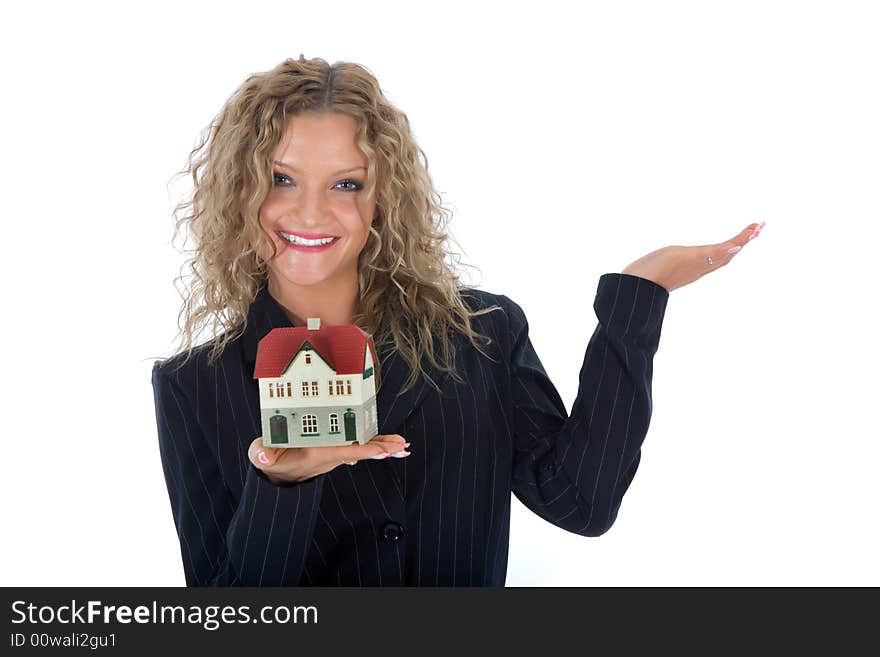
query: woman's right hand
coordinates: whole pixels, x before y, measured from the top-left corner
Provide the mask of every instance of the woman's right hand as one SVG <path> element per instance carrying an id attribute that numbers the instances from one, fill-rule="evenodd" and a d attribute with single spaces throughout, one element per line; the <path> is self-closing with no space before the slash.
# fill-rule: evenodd
<path id="1" fill-rule="evenodd" d="M 354 442 L 350 445 L 326 447 L 275 448 L 263 446 L 263 437 L 256 437 L 248 449 L 248 457 L 253 465 L 264 472 L 268 480 L 274 484 L 293 483 L 311 478 L 329 471 L 341 465 L 368 458 L 381 459 L 391 456 L 401 458 L 411 454 L 404 449 L 410 444 L 399 434 L 379 434 L 363 445 Z"/>

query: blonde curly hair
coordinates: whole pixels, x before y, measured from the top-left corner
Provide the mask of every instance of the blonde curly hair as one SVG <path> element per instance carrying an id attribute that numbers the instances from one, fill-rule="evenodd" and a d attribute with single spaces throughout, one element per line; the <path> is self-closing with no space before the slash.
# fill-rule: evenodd
<path id="1" fill-rule="evenodd" d="M 491 343 L 491 339 L 472 330 L 471 318 L 502 308 L 498 305 L 471 311 L 458 294 L 469 287 L 462 284 L 454 266 L 446 262 L 447 255 L 460 265 L 460 257 L 447 248 L 447 224 L 452 213 L 442 206 L 427 170 L 427 156 L 414 140 L 407 117 L 386 99 L 375 77 L 363 66 L 348 62 L 329 64 L 321 58 L 306 59 L 302 54 L 298 60 L 287 59 L 269 71 L 250 75 L 228 100 L 187 157 L 187 166 L 174 175 L 190 175 L 194 188 L 190 198 L 174 207 L 174 240 L 185 225 L 196 244 L 192 257 L 181 267 L 191 269 L 192 285 L 181 295 L 185 301 L 180 313 L 184 318 L 177 355 L 185 351 L 184 363 L 192 355 L 194 335 L 210 321 L 213 338 L 208 361 L 213 364 L 229 342 L 244 333 L 249 307 L 267 280 L 267 262 L 260 256 L 271 243 L 274 258 L 277 246 L 259 222 L 259 211 L 273 184 L 272 154 L 283 135 L 286 118 L 301 112 L 339 112 L 354 118 L 358 125 L 357 144 L 368 161 L 366 195 L 377 193 L 377 215 L 358 261 L 360 301 L 352 322 L 373 336 L 377 349 L 391 345 L 409 365 L 411 372 L 403 391 L 413 386 L 423 372 L 420 359 L 427 357 L 434 368 L 461 382 L 454 363 L 453 332 L 463 334 L 485 356 L 478 342 Z M 435 358 L 435 340 L 439 342 L 440 361 Z"/>

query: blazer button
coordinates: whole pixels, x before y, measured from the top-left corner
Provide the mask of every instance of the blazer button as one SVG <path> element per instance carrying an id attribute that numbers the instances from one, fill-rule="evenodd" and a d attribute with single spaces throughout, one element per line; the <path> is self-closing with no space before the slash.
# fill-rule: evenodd
<path id="1" fill-rule="evenodd" d="M 389 543 L 398 543 L 404 532 L 403 526 L 395 522 L 387 522 L 382 529 L 382 540 Z"/>

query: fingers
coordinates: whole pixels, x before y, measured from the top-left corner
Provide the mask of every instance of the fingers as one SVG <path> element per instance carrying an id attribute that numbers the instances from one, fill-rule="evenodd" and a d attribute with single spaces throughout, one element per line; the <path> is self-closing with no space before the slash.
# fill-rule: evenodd
<path id="1" fill-rule="evenodd" d="M 410 455 L 412 453 L 406 449 L 401 450 L 390 454 L 391 457 L 396 458 L 404 458 Z M 406 443 L 405 446 L 407 448 L 409 447 L 410 443 Z M 384 458 L 383 456 L 379 458 Z"/>
<path id="2" fill-rule="evenodd" d="M 356 442 L 351 445 L 346 446 L 314 448 L 324 463 L 333 463 L 333 467 L 342 464 L 351 464 L 364 459 L 383 459 L 388 457 L 403 458 L 411 454 L 406 449 L 411 444 L 398 434 L 378 435 L 362 446 Z M 275 466 L 282 452 L 281 448 L 264 447 L 262 437 L 257 437 L 251 443 L 248 450 L 248 458 L 255 467 L 268 473 L 278 470 Z"/>
<path id="3" fill-rule="evenodd" d="M 766 222 L 762 221 L 758 223 L 753 223 L 748 226 L 738 234 L 731 240 L 729 242 L 730 245 L 738 245 L 742 246 L 752 239 L 758 236 L 765 225 Z"/>
<path id="4" fill-rule="evenodd" d="M 410 447 L 410 442 L 406 441 L 405 438 L 398 434 L 394 434 L 386 437 L 391 439 L 390 441 L 386 441 L 386 450 L 393 458 L 404 458 L 411 453 L 406 449 Z"/>
<path id="5" fill-rule="evenodd" d="M 382 459 L 390 456 L 396 458 L 403 458 L 411 453 L 405 450 L 411 444 L 398 434 L 391 435 L 378 435 L 368 442 L 365 447 L 375 446 L 379 450 L 369 458 Z"/>
<path id="6" fill-rule="evenodd" d="M 383 449 L 383 451 L 393 454 L 400 451 L 410 444 L 399 434 L 384 435 L 380 434 L 371 439 L 366 446 L 377 446 Z"/>
<path id="7" fill-rule="evenodd" d="M 405 450 L 411 444 L 398 434 L 384 435 L 381 434 L 376 436 L 363 446 L 365 450 L 369 450 L 367 458 L 379 460 L 386 458 L 389 456 L 396 458 L 404 458 L 411 453 Z"/>
<path id="8" fill-rule="evenodd" d="M 754 225 L 752 232 L 747 239 L 750 240 L 756 238 L 764 227 L 766 222 L 762 221 L 759 223 Z"/>
<path id="9" fill-rule="evenodd" d="M 363 445 L 356 443 L 346 446 L 318 448 L 326 453 L 327 457 L 337 465 L 342 464 L 353 464 L 360 460 L 371 459 L 381 460 L 390 456 L 397 458 L 402 458 L 410 454 L 405 448 L 411 444 L 398 434 L 391 435 L 378 435 Z"/>
<path id="10" fill-rule="evenodd" d="M 721 265 L 726 264 L 747 244 L 759 235 L 766 222 L 762 221 L 760 222 L 751 224 L 747 227 L 731 240 L 714 246 L 710 248 L 707 254 L 707 263 L 711 260 L 711 264 L 716 265 Z"/>
<path id="11" fill-rule="evenodd" d="M 332 450 L 332 457 L 336 464 L 347 464 L 352 465 L 361 460 L 374 458 L 377 459 L 388 457 L 386 451 L 380 443 L 368 444 L 365 445 L 353 444 L 349 446 L 343 446 L 324 449 Z"/>
<path id="12" fill-rule="evenodd" d="M 269 471 L 276 461 L 279 455 L 280 449 L 263 446 L 263 439 L 261 436 L 254 439 L 250 445 L 248 451 L 248 457 L 255 467 L 265 471 Z"/>

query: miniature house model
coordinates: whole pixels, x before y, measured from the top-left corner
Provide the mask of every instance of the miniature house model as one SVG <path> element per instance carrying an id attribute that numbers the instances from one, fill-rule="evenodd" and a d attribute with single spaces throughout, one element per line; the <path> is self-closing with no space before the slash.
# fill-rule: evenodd
<path id="1" fill-rule="evenodd" d="M 378 389 L 376 352 L 371 336 L 353 324 L 321 328 L 319 318 L 308 318 L 306 327 L 274 328 L 259 341 L 254 377 L 259 383 L 263 446 L 274 447 L 338 446 L 354 443 L 364 444 L 377 435 L 376 393 Z"/>

